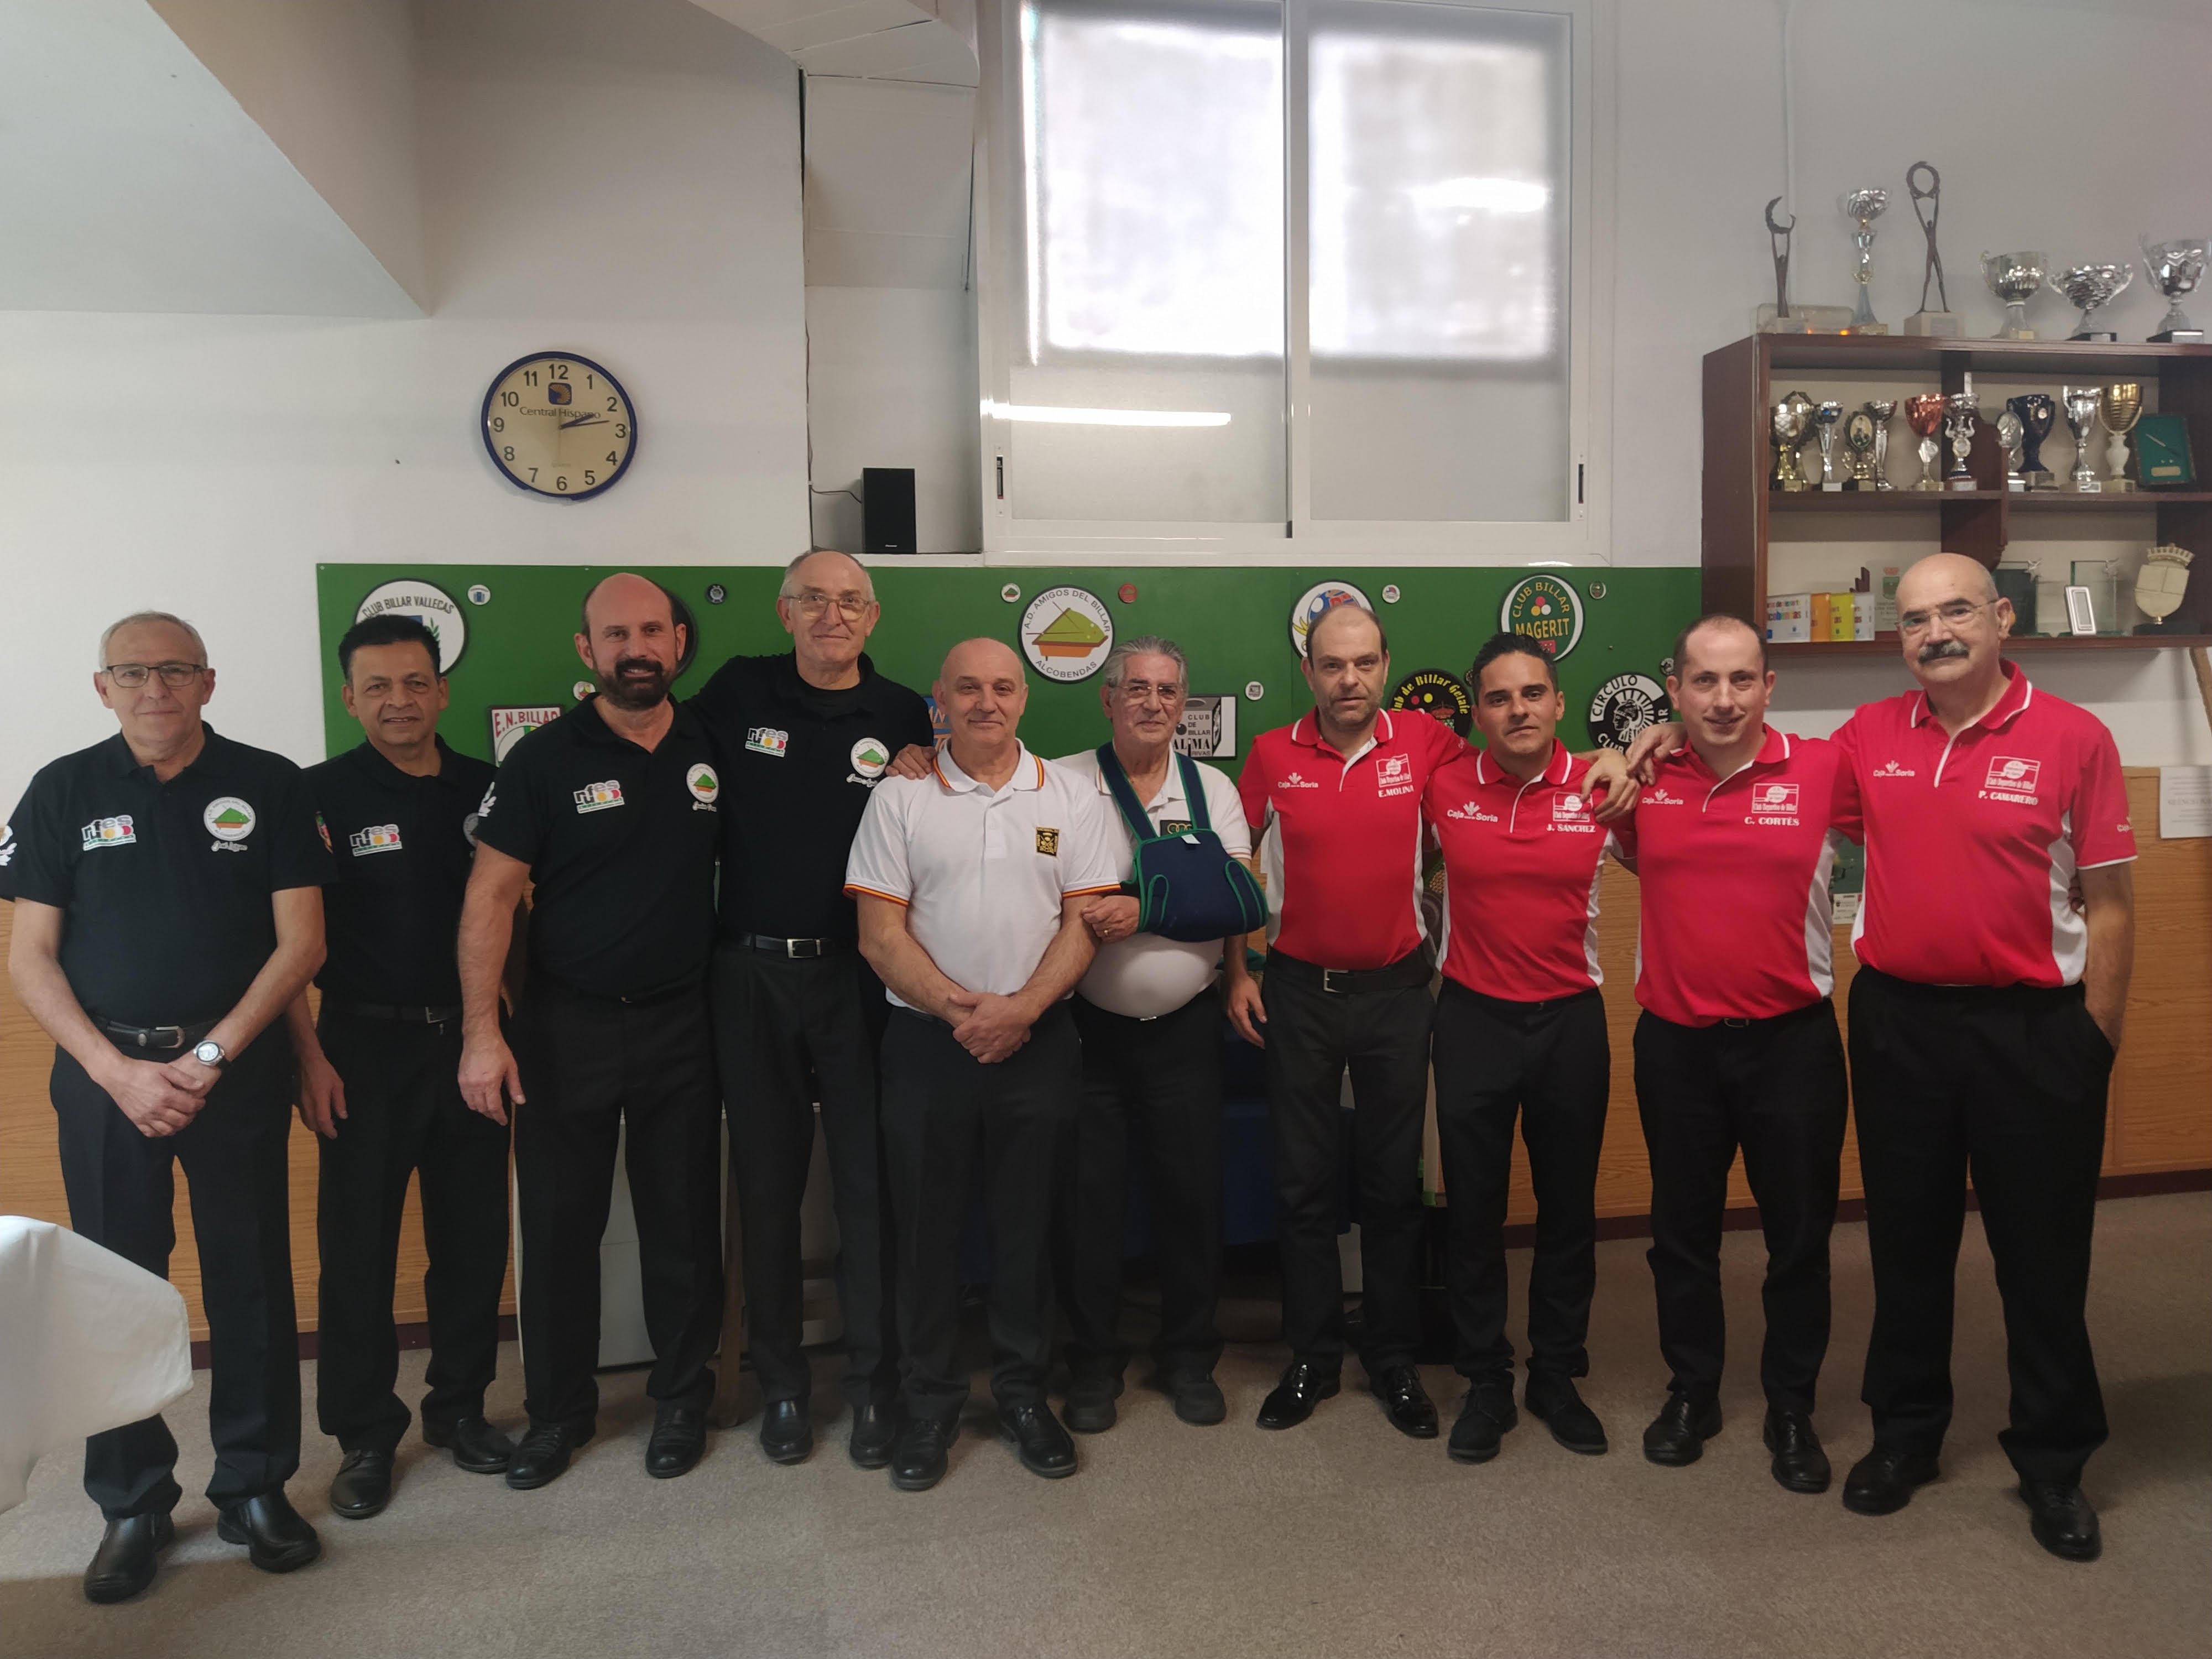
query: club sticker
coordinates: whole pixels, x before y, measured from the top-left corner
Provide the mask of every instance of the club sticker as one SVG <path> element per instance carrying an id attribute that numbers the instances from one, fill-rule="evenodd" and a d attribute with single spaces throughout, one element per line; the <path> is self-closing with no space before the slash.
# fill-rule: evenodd
<path id="1" fill-rule="evenodd" d="M 218 842 L 235 843 L 241 841 L 252 832 L 258 821 L 251 805 L 240 798 L 225 796 L 211 800 L 204 811 L 203 820 L 204 827 Z"/>
<path id="2" fill-rule="evenodd" d="M 489 712 L 495 764 L 503 763 L 518 742 L 530 732 L 558 718 L 562 711 L 557 705 L 531 707 L 493 707 Z"/>
<path id="3" fill-rule="evenodd" d="M 1031 666 L 1049 679 L 1069 684 L 1088 678 L 1101 668 L 1111 649 L 1114 634 L 1112 618 L 1104 604 L 1085 589 L 1061 586 L 1040 592 L 1023 612 L 1019 630 L 1024 652 Z"/>
<path id="4" fill-rule="evenodd" d="M 1468 687 L 1458 678 L 1443 670 L 1419 670 L 1406 677 L 1393 691 L 1386 707 L 1394 711 L 1412 711 L 1427 714 L 1452 728 L 1462 738 L 1467 737 L 1472 724 L 1473 699 Z"/>
<path id="5" fill-rule="evenodd" d="M 1569 655 L 1579 641 L 1583 624 L 1582 606 L 1575 590 L 1563 580 L 1548 573 L 1525 577 L 1509 589 L 1500 611 L 1499 628 L 1504 631 L 1523 635 L 1536 640 L 1555 661 Z"/>
<path id="6" fill-rule="evenodd" d="M 719 794 L 719 780 L 711 767 L 702 763 L 695 764 L 689 769 L 686 776 L 687 788 L 697 802 L 712 805 Z"/>
<path id="7" fill-rule="evenodd" d="M 368 594 L 358 605 L 354 620 L 356 624 L 378 616 L 396 615 L 410 617 L 422 623 L 438 641 L 439 673 L 448 674 L 464 653 L 468 629 L 462 610 L 449 595 L 431 584 L 410 578 L 382 584 Z"/>
<path id="8" fill-rule="evenodd" d="M 1364 591 L 1347 582 L 1332 580 L 1316 584 L 1302 595 L 1291 610 L 1289 626 L 1291 641 L 1294 649 L 1302 658 L 1305 653 L 1306 640 L 1312 623 L 1328 610 L 1349 603 L 1369 610 L 1372 608 Z"/>
<path id="9" fill-rule="evenodd" d="M 1613 677 L 1598 687 L 1587 714 L 1590 740 L 1597 745 L 1625 751 L 1641 732 L 1671 718 L 1671 709 L 1662 684 L 1646 674 L 1633 672 Z"/>
<path id="10" fill-rule="evenodd" d="M 850 750 L 849 760 L 853 773 L 863 782 L 872 782 L 880 778 L 890 758 L 887 744 L 874 738 L 864 738 L 854 744 Z"/>

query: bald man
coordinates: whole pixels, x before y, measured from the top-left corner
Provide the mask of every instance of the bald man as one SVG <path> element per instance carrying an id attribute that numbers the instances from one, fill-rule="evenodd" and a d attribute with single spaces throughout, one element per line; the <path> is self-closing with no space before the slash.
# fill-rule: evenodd
<path id="1" fill-rule="evenodd" d="M 622 1138 L 638 1231 L 644 1314 L 656 1358 L 646 1387 L 657 1411 L 644 1462 L 655 1478 L 683 1475 L 702 1456 L 723 1296 L 717 1179 L 719 1097 L 704 985 L 713 945 L 714 885 L 721 784 L 702 726 L 669 695 L 685 641 L 668 594 L 650 580 L 626 572 L 605 578 L 586 598 L 574 646 L 599 689 L 562 717 L 526 735 L 508 756 L 479 810 L 477 848 L 460 925 L 459 958 L 465 1006 L 460 1090 L 471 1108 L 501 1123 L 513 1107 L 520 1245 L 520 1312 L 529 1426 L 506 1472 L 509 1486 L 534 1489 L 556 1479 L 596 1428 L 601 1243 L 608 1218 L 618 1138 Z M 524 987 L 510 1049 L 501 1022 L 501 983 L 514 911 L 526 883 L 534 884 Z"/>
<path id="2" fill-rule="evenodd" d="M 1091 897 L 1120 889 L 1109 818 L 1091 783 L 1030 753 L 1018 735 L 1028 693 L 1020 658 L 998 641 L 968 640 L 950 651 L 933 690 L 950 732 L 925 778 L 888 777 L 874 792 L 851 848 L 845 890 L 857 900 L 860 951 L 887 988 L 891 1011 L 882 1050 L 882 1125 L 896 1241 L 896 1299 L 904 1414 L 890 1459 L 892 1486 L 923 1491 L 943 1477 L 969 1383 L 956 1358 L 959 1309 L 958 1252 L 972 1193 L 980 1188 L 990 1216 L 993 1273 L 988 1302 L 999 1430 L 1032 1474 L 1056 1479 L 1076 1472 L 1074 1443 L 1051 1410 L 1043 1391 L 1054 1315 L 1049 1237 L 1055 1166 L 1081 1091 L 1081 1053 L 1066 1000 L 1095 953 L 1081 911 Z"/>

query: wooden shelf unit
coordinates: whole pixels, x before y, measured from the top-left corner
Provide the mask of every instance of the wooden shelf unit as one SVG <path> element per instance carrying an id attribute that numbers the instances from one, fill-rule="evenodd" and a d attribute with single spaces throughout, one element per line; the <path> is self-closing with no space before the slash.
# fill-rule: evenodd
<path id="1" fill-rule="evenodd" d="M 1963 391 L 1966 375 L 2044 380 L 2055 400 L 2062 384 L 2133 380 L 2156 385 L 2155 409 L 2187 417 L 2192 447 L 2212 447 L 2212 343 L 2166 344 L 1753 334 L 1705 356 L 1703 369 L 1704 443 L 1701 557 L 1703 609 L 1739 614 L 1764 625 L 1771 518 L 1810 525 L 1824 515 L 1871 514 L 1866 540 L 1902 539 L 1897 515 L 1933 511 L 1940 546 L 1995 567 L 2013 537 L 2014 514 L 2029 515 L 2045 537 L 2069 534 L 2075 514 L 2141 514 L 2147 542 L 2186 547 L 2200 555 L 2172 635 L 2014 638 L 2011 646 L 2033 649 L 2155 649 L 2212 641 L 2212 489 L 2140 489 L 2129 493 L 2012 492 L 2003 489 L 2004 458 L 1991 421 L 1978 422 L 1968 465 L 1978 486 L 1973 491 L 1778 492 L 1768 487 L 1774 456 L 1769 417 L 1772 406 L 1794 384 L 1819 401 L 1820 377 L 1914 374 L 1923 382 L 1911 391 Z M 1894 640 L 1814 642 L 1778 647 L 1790 654 L 1862 654 L 1899 648 Z M 2045 463 L 2063 474 L 2073 450 L 2062 413 L 2045 446 Z M 1891 432 L 1893 444 L 1917 442 L 1900 409 Z M 2093 463 L 2103 463 L 2102 437 L 2092 445 Z"/>

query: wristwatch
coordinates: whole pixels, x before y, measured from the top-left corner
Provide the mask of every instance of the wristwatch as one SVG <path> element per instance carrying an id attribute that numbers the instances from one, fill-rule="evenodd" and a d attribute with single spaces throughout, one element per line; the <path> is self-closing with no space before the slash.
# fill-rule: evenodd
<path id="1" fill-rule="evenodd" d="M 219 1068 L 227 1064 L 228 1057 L 222 1046 L 212 1040 L 203 1040 L 192 1048 L 192 1056 L 205 1066 Z"/>

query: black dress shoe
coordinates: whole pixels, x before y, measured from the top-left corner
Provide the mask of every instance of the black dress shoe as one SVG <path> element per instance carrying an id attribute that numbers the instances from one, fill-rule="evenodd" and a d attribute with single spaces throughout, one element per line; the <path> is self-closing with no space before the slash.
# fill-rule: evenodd
<path id="1" fill-rule="evenodd" d="M 759 1442 L 764 1454 L 775 1463 L 789 1466 L 805 1462 L 814 1448 L 814 1435 L 805 1401 L 799 1400 L 775 1400 L 765 1403 L 759 1431 Z"/>
<path id="2" fill-rule="evenodd" d="M 2019 1489 L 2031 1512 L 2031 1531 L 2037 1542 L 2053 1555 L 2069 1560 L 2087 1561 L 2097 1559 L 2102 1551 L 2099 1517 L 2077 1485 L 2023 1480 Z"/>
<path id="3" fill-rule="evenodd" d="M 654 1425 L 645 1455 L 645 1468 L 655 1479 L 674 1479 L 688 1474 L 700 1462 L 706 1449 L 707 1432 L 704 1409 L 701 1406 L 663 1401 L 657 1407 Z M 811 1428 L 806 1432 L 806 1447 L 811 1449 Z M 776 1402 L 769 1407 L 771 1416 L 775 1409 Z M 799 1408 L 803 1425 L 804 1407 Z"/>
<path id="4" fill-rule="evenodd" d="M 1517 1425 L 1517 1415 L 1509 1380 L 1493 1384 L 1470 1387 L 1448 1443 L 1448 1454 L 1453 1462 L 1477 1465 L 1492 1460 L 1498 1453 L 1503 1434 Z"/>
<path id="5" fill-rule="evenodd" d="M 362 1519 L 375 1516 L 385 1508 L 391 1496 L 394 1459 L 390 1452 L 372 1449 L 360 1449 L 346 1453 L 329 1491 L 329 1502 L 332 1510 L 345 1519 Z"/>
<path id="6" fill-rule="evenodd" d="M 1659 1414 L 1643 1433 L 1643 1451 L 1648 1461 L 1662 1466 L 1680 1467 L 1696 1462 L 1701 1456 L 1705 1442 L 1720 1433 L 1723 1421 L 1717 1400 L 1697 1404 L 1686 1394 L 1671 1391 Z"/>
<path id="7" fill-rule="evenodd" d="M 224 1506 L 218 1514 L 217 1534 L 223 1541 L 246 1546 L 252 1565 L 270 1573 L 287 1573 L 305 1566 L 319 1558 L 320 1542 L 313 1528 L 295 1510 L 281 1489 Z"/>
<path id="8" fill-rule="evenodd" d="M 1100 1433 L 1113 1428 L 1117 1419 L 1116 1399 L 1123 1390 L 1123 1378 L 1118 1374 L 1073 1377 L 1066 1395 L 1064 1414 L 1066 1428 L 1079 1433 Z"/>
<path id="9" fill-rule="evenodd" d="M 957 1432 L 957 1423 L 919 1417 L 908 1419 L 899 1428 L 893 1445 L 890 1465 L 890 1480 L 895 1489 L 909 1492 L 926 1491 L 938 1483 L 947 1471 L 949 1446 Z"/>
<path id="10" fill-rule="evenodd" d="M 1225 1419 L 1226 1407 L 1223 1392 L 1210 1372 L 1188 1371 L 1161 1376 L 1155 1385 L 1170 1396 L 1176 1417 L 1186 1424 L 1202 1426 L 1218 1425 Z"/>
<path id="11" fill-rule="evenodd" d="M 896 1412 L 890 1404 L 869 1401 L 854 1407 L 848 1438 L 848 1455 L 856 1467 L 871 1470 L 885 1468 L 890 1462 L 897 1429 Z"/>
<path id="12" fill-rule="evenodd" d="M 1831 1464 L 1807 1414 L 1768 1408 L 1762 1433 L 1764 1443 L 1772 1455 L 1771 1468 L 1774 1480 L 1788 1491 L 1814 1495 L 1825 1492 L 1832 1481 Z"/>
<path id="13" fill-rule="evenodd" d="M 506 1483 L 510 1488 L 520 1490 L 541 1488 L 559 1477 L 568 1467 L 573 1453 L 592 1437 L 588 1433 L 580 1435 L 563 1426 L 532 1425 L 526 1430 L 505 1472 Z"/>
<path id="14" fill-rule="evenodd" d="M 449 1425 L 422 1425 L 422 1437 L 427 1445 L 451 1450 L 455 1465 L 467 1473 L 502 1474 L 509 1466 L 516 1451 L 514 1441 L 480 1415 L 461 1419 Z"/>
<path id="15" fill-rule="evenodd" d="M 1319 1401 L 1335 1395 L 1341 1386 L 1337 1372 L 1322 1373 L 1311 1362 L 1297 1361 L 1287 1368 L 1276 1388 L 1265 1397 L 1257 1417 L 1258 1427 L 1271 1430 L 1285 1429 L 1306 1421 Z"/>
<path id="16" fill-rule="evenodd" d="M 1601 1422 L 1581 1397 L 1571 1377 L 1531 1377 L 1525 1387 L 1524 1401 L 1531 1416 L 1545 1423 L 1557 1443 L 1569 1450 L 1583 1455 L 1603 1455 L 1609 1450 L 1609 1441 Z"/>
<path id="17" fill-rule="evenodd" d="M 1842 1500 L 1844 1507 L 1856 1513 L 1872 1516 L 1888 1515 L 1905 1507 L 1917 1487 L 1936 1480 L 1939 1471 L 1936 1457 L 1877 1445 L 1853 1466 L 1847 1476 Z"/>
<path id="18" fill-rule="evenodd" d="M 1409 1364 L 1387 1367 L 1380 1375 L 1370 1378 L 1370 1391 L 1385 1405 L 1387 1416 L 1393 1427 L 1413 1438 L 1437 1438 L 1439 1421 L 1434 1404 L 1425 1392 L 1416 1367 Z"/>
<path id="19" fill-rule="evenodd" d="M 173 1541 L 173 1521 L 167 1512 L 132 1516 L 107 1522 L 102 1539 L 82 1577 L 83 1593 L 89 1601 L 104 1604 L 123 1601 L 144 1591 L 155 1576 L 158 1553 Z"/>
<path id="20" fill-rule="evenodd" d="M 998 1419 L 1002 1437 L 1013 1445 L 1023 1468 L 1045 1479 L 1063 1479 L 1077 1472 L 1077 1455 L 1073 1440 L 1044 1401 L 1000 1407 Z"/>

